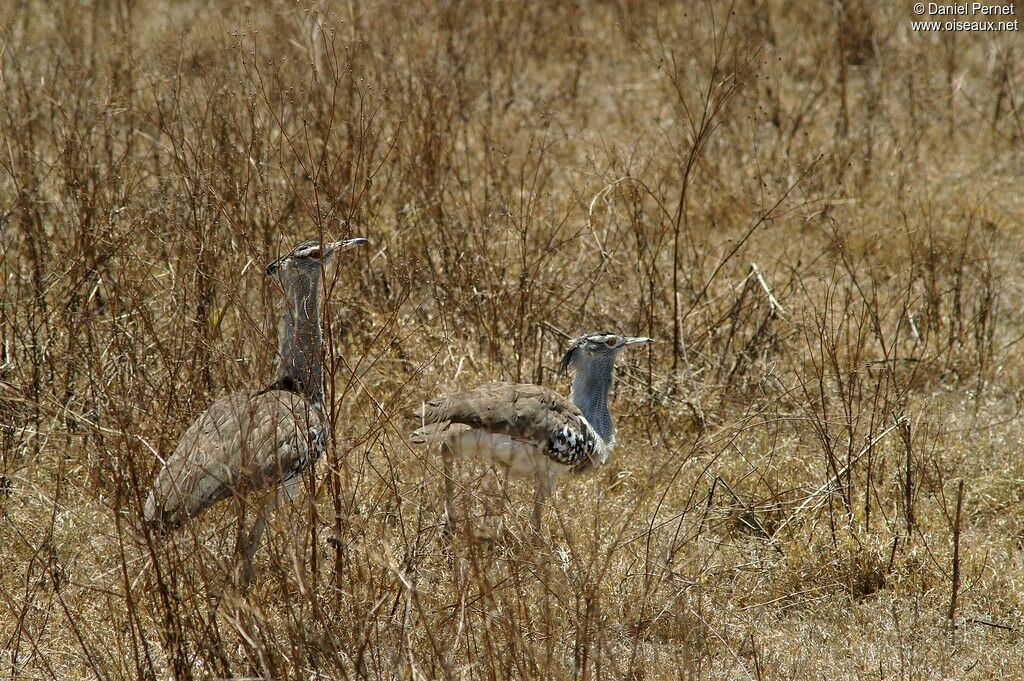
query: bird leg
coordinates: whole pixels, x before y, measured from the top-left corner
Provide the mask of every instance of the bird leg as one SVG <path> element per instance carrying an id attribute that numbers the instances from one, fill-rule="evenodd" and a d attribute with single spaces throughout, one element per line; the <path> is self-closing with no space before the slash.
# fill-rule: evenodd
<path id="1" fill-rule="evenodd" d="M 455 494 L 453 473 L 454 461 L 454 453 L 448 442 L 442 442 L 441 449 L 443 467 L 445 504 L 445 534 L 449 536 L 454 532 L 454 496 Z"/>
<path id="2" fill-rule="evenodd" d="M 508 466 L 500 466 L 503 470 L 500 477 L 500 492 L 501 496 L 500 500 L 499 535 L 503 534 L 506 529 L 510 503 L 509 490 L 509 481 L 512 469 Z"/>
<path id="3" fill-rule="evenodd" d="M 511 473 L 511 468 L 508 466 L 502 466 L 503 470 L 503 474 L 501 478 L 501 486 L 502 502 L 503 506 L 502 511 L 503 513 L 507 512 L 508 506 L 510 500 L 509 491 L 509 481 Z"/>
<path id="4" fill-rule="evenodd" d="M 235 580 L 238 587 L 242 593 L 247 592 L 250 584 L 253 572 L 253 558 L 261 543 L 268 519 L 268 514 L 275 501 L 272 496 L 270 501 L 264 504 L 261 508 L 251 531 L 247 532 L 242 530 L 243 537 L 240 538 L 240 545 L 242 556 L 242 561 L 236 569 Z"/>
<path id="5" fill-rule="evenodd" d="M 553 490 L 553 482 L 550 477 L 539 472 L 536 476 L 534 505 L 532 521 L 532 525 L 535 532 L 539 535 L 541 528 L 541 523 L 544 506 L 547 498 Z"/>

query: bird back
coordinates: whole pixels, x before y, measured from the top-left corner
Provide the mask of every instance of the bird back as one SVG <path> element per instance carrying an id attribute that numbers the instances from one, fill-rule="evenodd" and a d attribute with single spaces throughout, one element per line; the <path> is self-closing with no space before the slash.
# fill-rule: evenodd
<path id="1" fill-rule="evenodd" d="M 175 525 L 200 514 L 217 501 L 275 485 L 300 475 L 321 453 L 326 441 L 327 431 L 323 413 L 303 396 L 286 390 L 268 390 L 257 394 L 236 393 L 215 401 L 189 428 L 159 474 L 147 499 L 144 511 L 146 520 L 158 525 Z"/>
<path id="2" fill-rule="evenodd" d="M 545 387 L 532 384 L 493 383 L 470 390 L 447 395 L 427 403 L 416 413 L 423 425 L 413 433 L 413 442 L 426 442 L 436 440 L 448 424 L 455 423 L 494 433 L 500 433 L 535 444 L 545 455 L 561 464 L 575 467 L 603 461 L 607 454 L 604 443 L 574 404 L 564 397 Z"/>

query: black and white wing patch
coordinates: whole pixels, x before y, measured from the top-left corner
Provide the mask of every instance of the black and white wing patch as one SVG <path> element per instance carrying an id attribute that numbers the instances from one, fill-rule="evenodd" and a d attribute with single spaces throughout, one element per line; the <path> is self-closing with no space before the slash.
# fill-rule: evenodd
<path id="1" fill-rule="evenodd" d="M 574 417 L 566 420 L 560 429 L 550 433 L 545 454 L 553 460 L 561 464 L 580 470 L 603 463 L 606 456 L 604 443 L 587 421 L 581 417 Z"/>
<path id="2" fill-rule="evenodd" d="M 602 464 L 606 459 L 613 442 L 604 442 L 580 411 L 573 403 L 545 387 L 531 384 L 494 383 L 463 392 L 454 393 L 426 403 L 416 415 L 424 425 L 413 434 L 413 442 L 426 442 L 447 431 L 449 424 L 457 423 L 488 433 L 501 434 L 527 444 L 557 464 L 579 470 Z"/>
<path id="3" fill-rule="evenodd" d="M 304 437 L 298 432 L 293 443 L 296 451 L 288 470 L 284 471 L 284 480 L 288 480 L 304 474 L 311 465 L 315 464 L 322 454 L 326 446 L 327 436 L 327 429 L 323 423 L 318 420 L 311 423 Z"/>

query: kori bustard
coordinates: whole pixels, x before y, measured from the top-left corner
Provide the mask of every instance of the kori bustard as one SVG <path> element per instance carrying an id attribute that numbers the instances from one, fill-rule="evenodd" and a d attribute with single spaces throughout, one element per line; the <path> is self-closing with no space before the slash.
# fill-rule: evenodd
<path id="1" fill-rule="evenodd" d="M 422 425 L 412 435 L 412 443 L 441 442 L 447 525 L 451 528 L 454 491 L 453 462 L 455 457 L 479 457 L 503 465 L 511 475 L 536 478 L 532 521 L 534 529 L 539 531 L 544 504 L 558 478 L 565 473 L 582 471 L 604 463 L 615 443 L 615 428 L 607 405 L 615 359 L 628 346 L 651 343 L 651 338 L 622 336 L 611 332 L 595 332 L 575 339 L 560 363 L 560 371 L 574 370 L 570 400 L 547 388 L 532 384 L 495 383 L 441 397 L 425 404 L 417 413 Z"/>
<path id="2" fill-rule="evenodd" d="M 280 320 L 277 376 L 273 383 L 255 392 L 239 392 L 218 399 L 191 424 L 157 476 L 144 506 L 144 519 L 156 529 L 176 527 L 203 513 L 217 502 L 230 497 L 256 501 L 257 515 L 251 530 L 241 528 L 239 551 L 242 561 L 236 579 L 244 590 L 252 577 L 252 559 L 261 541 L 270 511 L 280 502 L 293 499 L 299 491 L 302 475 L 322 453 L 330 432 L 323 406 L 322 343 L 319 306 L 320 274 L 330 258 L 336 253 L 368 242 L 363 237 L 333 242 L 306 241 L 268 266 L 265 274 L 279 286 L 284 295 Z"/>

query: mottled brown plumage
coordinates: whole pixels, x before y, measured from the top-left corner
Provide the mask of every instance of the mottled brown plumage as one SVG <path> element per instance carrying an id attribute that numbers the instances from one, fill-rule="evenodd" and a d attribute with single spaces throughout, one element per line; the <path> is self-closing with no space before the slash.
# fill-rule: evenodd
<path id="1" fill-rule="evenodd" d="M 319 290 L 322 268 L 334 252 L 365 243 L 365 238 L 340 242 L 305 242 L 268 266 L 265 274 L 278 284 L 284 294 L 280 324 L 277 379 L 262 391 L 237 393 L 217 400 L 191 424 L 158 474 L 144 506 L 144 519 L 157 530 L 179 525 L 198 516 L 220 500 L 259 493 L 257 518 L 250 532 L 243 532 L 238 541 L 244 565 L 236 578 L 245 589 L 251 577 L 253 555 L 260 544 L 269 512 L 279 500 L 295 498 L 302 476 L 323 450 L 330 431 L 323 410 L 322 342 L 319 307 Z"/>
<path id="2" fill-rule="evenodd" d="M 601 462 L 593 459 L 603 454 L 602 442 L 576 405 L 564 397 L 545 387 L 531 384 L 492 383 L 467 391 L 450 394 L 427 403 L 417 414 L 425 425 L 448 423 L 455 423 L 496 434 L 506 435 L 516 440 L 533 445 L 540 454 L 563 466 L 582 467 Z M 576 446 L 569 447 L 567 442 L 573 442 Z"/>
<path id="3" fill-rule="evenodd" d="M 576 472 L 604 463 L 615 442 L 613 425 L 607 407 L 607 398 L 615 358 L 621 350 L 630 345 L 650 342 L 649 338 L 630 338 L 607 332 L 598 332 L 573 341 L 561 364 L 564 369 L 572 368 L 575 372 L 571 401 L 545 387 L 531 384 L 494 383 L 447 395 L 426 403 L 417 413 L 422 426 L 412 433 L 412 443 L 441 442 L 444 467 L 446 508 L 449 523 L 454 490 L 452 463 L 455 457 L 480 457 L 504 466 L 511 474 L 534 477 L 536 482 L 533 524 L 538 529 L 544 500 L 552 492 L 556 479 L 567 472 Z"/>
<path id="4" fill-rule="evenodd" d="M 284 390 L 271 390 L 258 394 L 238 393 L 217 400 L 194 422 L 181 438 L 174 452 L 156 478 L 145 508 L 146 517 L 163 525 L 176 526 L 200 514 L 217 502 L 227 498 L 269 488 L 280 488 L 288 498 L 294 497 L 301 474 L 322 449 L 326 433 L 324 417 L 319 406 L 311 404 L 305 396 Z"/>

